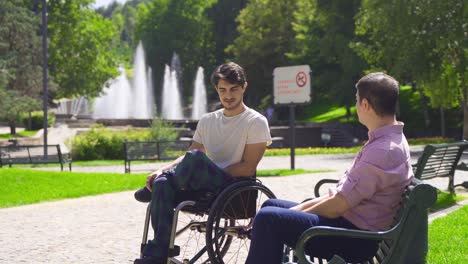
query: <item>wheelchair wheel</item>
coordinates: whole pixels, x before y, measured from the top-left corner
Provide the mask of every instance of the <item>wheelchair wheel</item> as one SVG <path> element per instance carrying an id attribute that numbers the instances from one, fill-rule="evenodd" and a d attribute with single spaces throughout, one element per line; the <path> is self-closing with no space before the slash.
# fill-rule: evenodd
<path id="1" fill-rule="evenodd" d="M 211 263 L 225 264 L 223 263 L 245 263 L 250 245 L 250 232 L 253 225 L 253 220 L 257 211 L 259 210 L 264 201 L 270 198 L 275 198 L 274 194 L 266 187 L 257 181 L 248 180 L 233 184 L 224 190 L 217 198 L 214 202 L 211 208 L 207 223 L 206 238 L 207 250 Z"/>
<path id="2" fill-rule="evenodd" d="M 206 250 L 206 239 L 207 221 L 208 215 L 199 211 L 195 212 L 192 210 L 184 211 L 186 210 L 181 210 L 178 215 L 177 222 L 177 226 L 175 236 L 175 245 L 178 245 L 180 249 L 179 255 L 171 258 L 171 263 L 198 263 L 205 264 L 212 263 Z M 220 254 L 224 255 L 230 245 L 232 238 L 226 235 L 219 238 Z"/>
<path id="3" fill-rule="evenodd" d="M 175 258 L 181 262 L 185 260 L 190 260 L 199 253 L 201 249 L 205 246 L 205 234 L 206 230 L 207 216 L 198 214 L 189 213 L 181 211 L 179 214 L 177 224 L 177 229 L 175 237 L 175 244 L 180 247 L 180 254 Z M 208 254 L 204 253 L 198 257 L 196 263 L 209 263 Z M 170 263 L 178 263 L 174 261 Z"/>

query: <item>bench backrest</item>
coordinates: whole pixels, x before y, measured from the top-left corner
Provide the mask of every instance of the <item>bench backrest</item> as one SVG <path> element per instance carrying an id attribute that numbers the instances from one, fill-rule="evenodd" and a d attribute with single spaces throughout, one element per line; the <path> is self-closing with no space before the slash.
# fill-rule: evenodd
<path id="1" fill-rule="evenodd" d="M 419 158 L 414 170 L 414 176 L 418 179 L 424 180 L 433 178 L 438 177 L 446 177 L 453 176 L 457 165 L 463 152 L 468 146 L 468 141 L 454 142 L 456 143 L 439 144 L 429 145 L 425 146 L 422 156 Z"/>
<path id="2" fill-rule="evenodd" d="M 389 239 L 383 240 L 380 244 L 379 249 L 374 259 L 374 263 L 384 264 L 393 263 L 423 263 L 428 250 L 428 239 L 427 234 L 428 230 L 428 208 L 434 204 L 437 198 L 437 193 L 435 188 L 428 184 L 418 183 L 414 183 L 407 187 L 402 197 L 401 206 L 395 218 L 394 226 L 388 231 Z"/>
<path id="3" fill-rule="evenodd" d="M 62 162 L 62 156 L 60 148 L 60 145 L 47 145 L 47 156 L 44 156 L 44 145 L 12 145 L 8 146 L 4 146 L 0 147 L 0 151 L 2 154 L 0 158 L 3 164 L 14 163 L 29 163 L 38 162 L 36 163 L 45 162 Z"/>
<path id="4" fill-rule="evenodd" d="M 125 141 L 124 144 L 125 160 L 153 160 L 170 159 L 175 158 L 181 156 L 184 152 L 188 150 L 191 144 L 191 141 L 147 141 L 141 142 L 129 141 Z"/>

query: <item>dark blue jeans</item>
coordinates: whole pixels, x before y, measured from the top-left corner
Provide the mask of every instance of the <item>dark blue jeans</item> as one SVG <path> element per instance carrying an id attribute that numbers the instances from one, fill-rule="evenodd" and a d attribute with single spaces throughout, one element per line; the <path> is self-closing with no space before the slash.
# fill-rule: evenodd
<path id="1" fill-rule="evenodd" d="M 246 263 L 251 264 L 267 263 L 272 264 L 281 263 L 284 244 L 295 248 L 297 241 L 302 233 L 310 227 L 319 226 L 328 226 L 355 229 L 359 229 L 346 219 L 341 217 L 333 219 L 322 217 L 317 215 L 288 209 L 298 204 L 293 202 L 276 199 L 268 199 L 262 206 L 255 218 L 252 233 L 252 238 L 248 257 Z M 338 254 L 349 262 L 353 262 L 369 258 L 373 256 L 377 249 L 377 242 L 371 240 L 336 237 L 316 237 L 309 240 L 306 246 L 306 252 L 311 256 L 321 258 L 330 259 L 334 254 Z"/>
<path id="2" fill-rule="evenodd" d="M 186 153 L 184 159 L 178 164 L 177 168 L 166 171 L 153 182 L 152 187 L 151 221 L 155 236 L 146 246 L 143 251 L 144 256 L 167 257 L 173 218 L 174 218 L 174 209 L 180 201 L 184 199 L 187 193 L 199 191 L 211 191 L 216 192 L 234 179 L 226 173 L 210 160 L 203 152 L 196 150 L 191 150 Z"/>

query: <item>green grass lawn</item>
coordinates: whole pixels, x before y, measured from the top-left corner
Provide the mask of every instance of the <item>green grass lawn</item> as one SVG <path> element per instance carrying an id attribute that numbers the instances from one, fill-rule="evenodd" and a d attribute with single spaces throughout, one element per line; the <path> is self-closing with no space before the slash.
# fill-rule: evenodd
<path id="1" fill-rule="evenodd" d="M 55 172 L 47 171 L 30 170 L 15 168 L 2 168 L 0 176 L 0 208 L 36 203 L 44 201 L 58 200 L 68 198 L 72 198 L 107 193 L 129 190 L 135 190 L 144 184 L 147 174 L 128 174 L 106 173 Z"/>
<path id="2" fill-rule="evenodd" d="M 19 168 L 2 168 L 0 171 L 0 208 L 9 207 L 48 201 L 92 195 L 130 190 L 135 190 L 143 186 L 148 173 L 138 174 L 98 173 L 70 172 L 64 172 L 31 170 Z M 293 171 L 286 169 L 280 169 L 278 170 L 261 170 L 257 171 L 257 177 L 280 176 L 284 176 L 296 174 L 325 172 L 322 170 L 311 171 L 309 170 L 297 169 Z"/>
<path id="3" fill-rule="evenodd" d="M 8 139 L 24 137 L 30 137 L 36 135 L 36 133 L 39 131 L 35 130 L 30 130 L 32 131 L 26 130 L 22 130 L 24 131 L 18 132 L 18 133 L 14 135 L 9 134 L 0 134 L 0 139 Z"/>
<path id="4" fill-rule="evenodd" d="M 436 219 L 429 225 L 429 251 L 427 257 L 426 262 L 432 264 L 443 264 L 447 263 L 454 264 L 462 264 L 467 263 L 468 249 L 468 206 L 465 206 L 460 209 L 444 217 Z"/>

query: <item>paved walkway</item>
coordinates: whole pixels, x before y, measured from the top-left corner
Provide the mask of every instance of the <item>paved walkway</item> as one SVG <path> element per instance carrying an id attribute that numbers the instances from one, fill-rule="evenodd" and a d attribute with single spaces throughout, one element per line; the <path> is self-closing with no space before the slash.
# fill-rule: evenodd
<path id="1" fill-rule="evenodd" d="M 133 192 L 121 192 L 102 195 L 2 209 L 0 209 L 0 263 L 132 263 L 133 259 L 138 257 L 146 205 L 136 202 L 133 198 Z M 296 156 L 296 168 L 316 170 L 321 169 L 334 171 L 317 174 L 308 174 L 285 177 L 270 177 L 261 179 L 279 198 L 300 201 L 313 195 L 313 187 L 317 181 L 323 178 L 338 178 L 351 163 L 353 155 L 313 155 L 315 156 Z M 265 157 L 259 165 L 259 169 L 290 168 L 289 157 Z M 89 167 L 74 167 L 74 171 L 108 171 L 123 172 L 123 163 L 121 166 Z M 154 164 L 139 164 L 132 167 L 138 172 L 154 170 L 158 167 Z M 446 189 L 447 185 L 447 179 L 438 179 L 429 182 L 439 188 Z M 464 172 L 457 172 L 456 182 L 468 181 L 468 173 Z M 466 193 L 465 189 L 457 189 L 457 192 Z"/>

